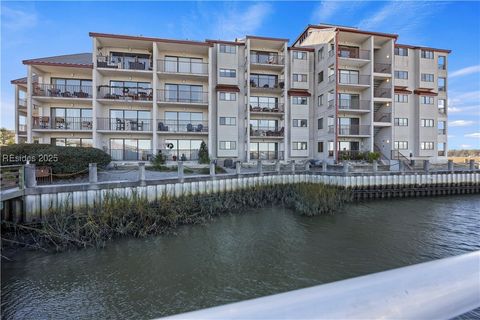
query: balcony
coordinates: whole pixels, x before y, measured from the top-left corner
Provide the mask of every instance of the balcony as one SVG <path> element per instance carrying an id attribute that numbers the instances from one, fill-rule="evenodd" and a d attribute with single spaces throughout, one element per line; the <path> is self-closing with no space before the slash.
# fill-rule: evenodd
<path id="1" fill-rule="evenodd" d="M 351 75 L 345 74 L 340 74 L 338 81 L 339 81 L 339 84 L 348 85 L 366 85 L 366 86 L 370 85 L 370 76 L 366 75 L 355 75 L 349 74 Z"/>
<path id="2" fill-rule="evenodd" d="M 438 108 L 438 113 L 441 115 L 445 115 L 446 113 L 446 108 L 442 107 L 443 108 Z"/>
<path id="3" fill-rule="evenodd" d="M 255 137 L 271 137 L 275 138 L 284 136 L 284 127 L 278 128 L 280 127 L 276 127 L 270 126 L 272 127 L 266 126 L 250 126 L 250 136 Z"/>
<path id="4" fill-rule="evenodd" d="M 446 65 L 444 64 L 438 64 L 438 70 L 446 70 Z"/>
<path id="5" fill-rule="evenodd" d="M 199 62 L 191 61 L 175 61 L 162 59 L 158 59 L 157 62 L 158 73 L 185 75 L 202 76 L 208 76 L 208 63 Z"/>
<path id="6" fill-rule="evenodd" d="M 276 92 L 280 92 L 283 90 L 284 86 L 284 81 L 258 81 L 251 79 L 250 82 L 250 88 L 254 91 L 256 92 L 261 91 Z"/>
<path id="7" fill-rule="evenodd" d="M 284 159 L 283 155 L 283 151 L 250 151 L 250 159 L 253 160 L 282 160 Z"/>
<path id="8" fill-rule="evenodd" d="M 391 99 L 392 97 L 392 92 L 391 88 L 375 88 L 374 91 L 374 98 L 382 98 Z"/>
<path id="9" fill-rule="evenodd" d="M 27 125 L 25 124 L 19 124 L 18 127 L 18 134 L 22 135 L 26 134 L 27 130 Z"/>
<path id="10" fill-rule="evenodd" d="M 115 100 L 124 101 L 144 101 L 148 102 L 153 100 L 153 89 L 149 88 L 128 87 L 114 86 L 103 85 L 98 87 L 98 92 L 97 99 Z"/>
<path id="11" fill-rule="evenodd" d="M 160 119 L 159 121 L 158 119 L 157 130 L 159 133 L 172 132 L 190 133 L 195 134 L 204 133 L 208 133 L 208 122 L 200 120 L 178 120 Z"/>
<path id="12" fill-rule="evenodd" d="M 328 81 L 329 83 L 333 83 L 335 80 L 335 74 L 332 74 L 328 76 Z"/>
<path id="13" fill-rule="evenodd" d="M 279 66 L 283 66 L 284 64 L 284 56 L 282 55 L 277 54 L 255 53 L 251 53 L 250 56 L 250 63 L 256 65 L 266 65 Z"/>
<path id="14" fill-rule="evenodd" d="M 70 85 L 48 84 L 40 84 L 36 83 L 38 84 L 34 84 L 33 92 L 33 96 L 40 97 L 58 98 L 79 99 L 87 99 L 92 98 L 92 87 L 83 85 Z"/>
<path id="15" fill-rule="evenodd" d="M 184 104 L 188 104 L 195 105 L 204 104 L 204 105 L 208 104 L 208 92 L 201 91 L 179 90 L 173 90 L 157 89 L 157 102 L 165 103 Z"/>
<path id="16" fill-rule="evenodd" d="M 250 103 L 250 112 L 255 113 L 283 113 L 284 111 L 284 104 L 282 103 L 271 103 L 263 102 L 265 103 L 258 102 L 260 103 Z"/>
<path id="17" fill-rule="evenodd" d="M 344 136 L 366 136 L 370 135 L 370 126 L 368 125 L 339 125 L 338 128 L 338 134 Z"/>
<path id="18" fill-rule="evenodd" d="M 438 135 L 446 135 L 446 129 L 438 129 Z"/>
<path id="19" fill-rule="evenodd" d="M 164 156 L 166 156 L 166 160 L 169 161 L 178 161 L 176 160 L 185 161 L 192 161 L 197 160 L 199 159 L 198 152 L 199 154 L 199 149 L 162 149 L 161 151 Z"/>
<path id="20" fill-rule="evenodd" d="M 390 74 L 392 73 L 392 69 L 391 64 L 385 63 L 374 63 L 374 73 L 379 73 Z"/>
<path id="21" fill-rule="evenodd" d="M 79 131 L 87 131 L 92 130 L 92 126 L 93 122 L 91 117 L 55 117 L 42 116 L 38 117 L 33 117 L 32 120 L 33 120 L 32 127 L 33 129 L 52 130 Z"/>
<path id="22" fill-rule="evenodd" d="M 328 128 L 328 133 L 330 134 L 334 133 L 334 125 L 329 125 Z"/>
<path id="23" fill-rule="evenodd" d="M 328 101 L 328 109 L 330 109 L 334 107 L 335 106 L 335 102 L 334 99 L 332 99 Z"/>
<path id="24" fill-rule="evenodd" d="M 98 55 L 97 58 L 97 68 L 112 69 L 126 70 L 147 71 L 152 71 L 152 64 L 150 59 L 144 58 L 131 57 L 111 56 L 106 56 Z"/>
<path id="25" fill-rule="evenodd" d="M 358 100 L 344 99 L 340 99 L 339 102 L 339 109 L 341 110 L 362 111 L 370 111 L 371 107 L 370 106 L 370 100 Z"/>
<path id="26" fill-rule="evenodd" d="M 152 155 L 152 150 L 150 149 L 109 149 L 107 152 L 109 153 L 113 161 L 148 161 L 151 159 Z"/>
<path id="27" fill-rule="evenodd" d="M 114 131 L 130 131 L 151 132 L 152 130 L 152 119 L 124 118 L 97 118 L 97 130 Z"/>
<path id="28" fill-rule="evenodd" d="M 24 108 L 28 107 L 27 106 L 27 102 L 26 99 L 20 99 L 22 98 L 18 99 L 18 107 L 19 109 Z"/>
<path id="29" fill-rule="evenodd" d="M 442 150 L 439 150 L 438 152 L 438 156 L 446 156 L 446 152 Z"/>
<path id="30" fill-rule="evenodd" d="M 351 48 L 339 47 L 338 52 L 338 57 L 346 59 L 355 59 L 370 60 L 370 50 L 363 50 L 356 48 Z"/>
<path id="31" fill-rule="evenodd" d="M 391 121 L 392 117 L 391 118 L 391 113 L 383 113 L 379 112 L 374 114 L 374 122 L 378 122 L 389 123 L 390 125 Z"/>

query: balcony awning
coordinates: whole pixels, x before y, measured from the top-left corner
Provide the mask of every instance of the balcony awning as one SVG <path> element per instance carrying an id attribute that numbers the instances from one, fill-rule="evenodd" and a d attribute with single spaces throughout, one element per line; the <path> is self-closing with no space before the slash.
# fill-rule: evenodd
<path id="1" fill-rule="evenodd" d="M 288 95 L 291 96 L 311 96 L 311 94 L 307 91 L 309 90 L 303 89 L 291 89 L 289 90 L 288 91 Z"/>
<path id="2" fill-rule="evenodd" d="M 423 88 L 419 88 L 415 90 L 414 89 L 414 93 L 418 95 L 429 96 L 438 96 L 438 93 L 431 91 L 432 89 Z"/>
<path id="3" fill-rule="evenodd" d="M 397 93 L 408 94 L 412 94 L 412 91 L 408 90 L 406 86 L 395 86 L 394 88 L 394 92 Z"/>
<path id="4" fill-rule="evenodd" d="M 216 90 L 219 91 L 236 92 L 240 92 L 240 90 L 238 86 L 234 85 L 221 85 L 221 84 L 216 86 Z"/>

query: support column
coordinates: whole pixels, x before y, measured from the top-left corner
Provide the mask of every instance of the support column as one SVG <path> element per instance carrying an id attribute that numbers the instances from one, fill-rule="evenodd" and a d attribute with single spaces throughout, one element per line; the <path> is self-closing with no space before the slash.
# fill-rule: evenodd
<path id="1" fill-rule="evenodd" d="M 275 171 L 278 173 L 282 172 L 281 171 L 281 164 L 279 160 L 277 160 L 275 164 Z"/>
<path id="2" fill-rule="evenodd" d="M 448 160 L 447 165 L 447 169 L 449 172 L 453 172 L 454 170 L 454 165 L 453 160 Z"/>
<path id="3" fill-rule="evenodd" d="M 291 173 L 294 174 L 295 174 L 295 161 L 292 160 L 291 163 Z"/>
<path id="4" fill-rule="evenodd" d="M 375 159 L 372 164 L 372 169 L 374 173 L 377 173 L 378 171 L 378 163 Z"/>
<path id="5" fill-rule="evenodd" d="M 36 175 L 36 169 L 35 164 L 26 164 L 25 167 L 25 187 L 28 188 L 35 187 L 37 186 Z"/>
<path id="6" fill-rule="evenodd" d="M 178 161 L 178 167 L 177 165 L 178 174 L 178 178 L 180 182 L 184 182 L 184 165 L 183 161 Z"/>
<path id="7" fill-rule="evenodd" d="M 469 162 L 469 169 L 470 171 L 474 171 L 475 169 L 475 160 L 473 159 L 472 158 Z"/>
<path id="8" fill-rule="evenodd" d="M 213 162 L 210 162 L 210 176 L 215 177 L 216 173 L 215 172 L 215 162 L 211 161 Z"/>
<path id="9" fill-rule="evenodd" d="M 262 162 L 261 160 L 257 160 L 257 171 L 259 175 L 263 175 L 263 171 Z"/>
<path id="10" fill-rule="evenodd" d="M 138 179 L 140 183 L 140 186 L 144 186 L 146 185 L 145 176 L 145 164 L 144 162 L 140 162 L 139 165 Z"/>
<path id="11" fill-rule="evenodd" d="M 349 170 L 349 164 L 346 162 L 344 162 L 343 165 L 343 172 L 345 175 L 348 174 Z"/>
<path id="12" fill-rule="evenodd" d="M 239 175 L 241 175 L 241 162 L 239 161 L 237 161 L 235 165 L 236 170 L 236 174 Z"/>
<path id="13" fill-rule="evenodd" d="M 430 171 L 430 161 L 428 160 L 424 160 L 423 165 L 424 172 L 427 173 Z"/>
<path id="14" fill-rule="evenodd" d="M 322 172 L 325 173 L 328 171 L 328 164 L 326 160 L 323 160 L 322 165 Z"/>

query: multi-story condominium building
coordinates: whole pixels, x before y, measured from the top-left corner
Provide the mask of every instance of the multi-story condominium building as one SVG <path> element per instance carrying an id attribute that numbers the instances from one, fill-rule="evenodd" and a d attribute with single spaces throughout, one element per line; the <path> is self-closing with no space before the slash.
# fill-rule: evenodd
<path id="1" fill-rule="evenodd" d="M 409 46 L 396 44 L 397 35 L 363 31 L 358 29 L 327 25 L 309 25 L 290 47 L 287 39 L 248 36 L 234 41 L 206 40 L 202 42 L 92 33 L 93 52 L 27 60 L 27 77 L 12 81 L 16 91 L 16 125 L 18 141 L 98 147 L 110 153 L 114 160 L 147 160 L 149 156 L 161 152 L 171 160 L 196 160 L 202 140 L 207 144 L 211 159 L 257 160 L 296 160 L 317 159 L 331 162 L 363 151 L 379 151 L 384 160 L 403 158 L 437 160 L 446 159 L 447 79 L 446 71 L 448 50 Z"/>

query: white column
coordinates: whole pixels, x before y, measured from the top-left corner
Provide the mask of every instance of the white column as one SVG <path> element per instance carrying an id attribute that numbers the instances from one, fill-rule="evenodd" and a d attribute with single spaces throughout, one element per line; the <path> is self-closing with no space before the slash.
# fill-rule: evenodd
<path id="1" fill-rule="evenodd" d="M 290 155 L 290 141 L 289 137 L 290 131 L 290 99 L 288 95 L 288 90 L 290 87 L 290 61 L 288 51 L 288 44 L 287 41 L 284 45 L 284 93 L 285 104 L 284 121 L 284 137 L 283 141 L 284 145 L 284 160 L 287 161 Z"/>
<path id="2" fill-rule="evenodd" d="M 153 134 L 152 143 L 152 152 L 155 156 L 157 153 L 158 145 L 157 124 L 159 119 L 158 114 L 157 100 L 158 78 L 157 74 L 158 68 L 158 49 L 157 44 L 155 41 L 153 44 L 153 79 L 152 86 L 153 90 L 152 113 L 152 130 Z"/>
<path id="3" fill-rule="evenodd" d="M 213 86 L 213 71 L 214 73 L 213 66 L 214 68 L 213 60 L 212 47 L 209 47 L 208 50 L 208 142 L 207 144 L 209 152 L 209 156 L 214 159 L 217 157 L 216 146 L 216 142 L 214 145 L 214 138 L 216 135 L 216 127 L 217 123 L 214 117 L 215 113 L 213 109 L 213 104 L 214 94 L 215 90 Z"/>
<path id="4" fill-rule="evenodd" d="M 32 122 L 33 112 L 33 103 L 32 99 L 33 89 L 33 78 L 32 80 L 33 75 L 32 66 L 28 64 L 27 69 L 27 92 L 26 96 L 27 100 L 27 143 L 31 143 L 33 142 L 32 131 L 32 126 L 33 120 Z"/>
<path id="5" fill-rule="evenodd" d="M 93 44 L 93 52 L 92 56 L 93 62 L 92 60 L 93 65 L 92 76 L 92 138 L 93 146 L 96 148 L 102 149 L 99 134 L 97 133 L 98 127 L 99 108 L 99 104 L 97 101 L 98 86 L 101 85 L 98 75 L 96 60 L 96 56 L 98 55 L 97 41 L 95 37 L 92 38 Z"/>
<path id="6" fill-rule="evenodd" d="M 19 139 L 18 134 L 19 136 L 18 128 L 19 130 L 19 110 L 18 112 L 19 104 L 19 89 L 18 84 L 15 84 L 15 95 L 14 99 L 15 115 L 15 143 L 18 143 Z"/>

